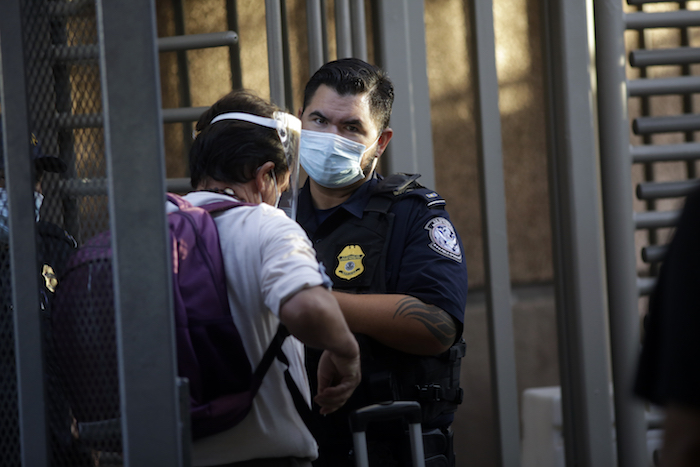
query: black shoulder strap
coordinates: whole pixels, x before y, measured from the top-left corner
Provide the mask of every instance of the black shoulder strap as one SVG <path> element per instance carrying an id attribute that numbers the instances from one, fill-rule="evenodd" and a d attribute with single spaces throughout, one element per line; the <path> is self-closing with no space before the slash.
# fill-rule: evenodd
<path id="1" fill-rule="evenodd" d="M 379 182 L 375 188 L 375 193 L 391 193 L 395 196 L 399 196 L 405 193 L 418 188 L 423 188 L 423 186 L 415 180 L 421 177 L 421 174 L 416 174 L 396 173 L 388 176 Z"/>
<path id="2" fill-rule="evenodd" d="M 294 381 L 289 371 L 289 361 L 282 349 L 283 342 L 290 334 L 286 327 L 280 323 L 276 334 L 262 358 L 253 375 L 255 390 L 253 394 L 257 393 L 264 377 L 276 357 L 280 361 L 288 367 L 284 373 L 285 381 L 294 403 L 296 409 L 305 424 L 310 431 L 315 432 L 311 427 L 316 427 L 318 423 L 312 415 L 312 411 L 298 387 Z"/>
<path id="3" fill-rule="evenodd" d="M 260 386 L 265 375 L 276 357 L 280 359 L 284 363 L 288 364 L 286 357 L 281 348 L 285 339 L 290 334 L 284 325 L 280 324 L 276 334 L 264 354 L 253 374 L 253 384 L 256 393 Z"/>
<path id="4" fill-rule="evenodd" d="M 374 188 L 372 195 L 364 211 L 387 213 L 396 198 L 404 194 L 420 188 L 425 188 L 421 184 L 416 181 L 421 175 L 417 174 L 395 173 L 381 180 Z"/>

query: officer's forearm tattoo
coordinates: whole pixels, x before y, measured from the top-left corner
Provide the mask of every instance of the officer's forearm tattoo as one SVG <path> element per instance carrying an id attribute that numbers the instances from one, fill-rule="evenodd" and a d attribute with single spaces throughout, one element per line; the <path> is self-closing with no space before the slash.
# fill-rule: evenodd
<path id="1" fill-rule="evenodd" d="M 429 305 L 413 297 L 407 297 L 399 301 L 394 317 L 400 316 L 415 319 L 421 322 L 442 345 L 449 345 L 455 340 L 456 330 L 453 320 L 448 314 L 438 307 L 433 305 Z"/>

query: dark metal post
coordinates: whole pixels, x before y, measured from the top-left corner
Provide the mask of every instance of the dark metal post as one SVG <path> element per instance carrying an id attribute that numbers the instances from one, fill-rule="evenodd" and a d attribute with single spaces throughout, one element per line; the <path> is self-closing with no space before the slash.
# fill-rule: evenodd
<path id="1" fill-rule="evenodd" d="M 560 372 L 562 391 L 563 433 L 567 466 L 600 467 L 614 466 L 612 414 L 610 398 L 608 323 L 606 305 L 598 152 L 596 141 L 596 93 L 592 84 L 595 76 L 592 29 L 592 2 L 571 2 L 567 0 L 544 0 L 544 13 L 548 100 L 548 123 L 550 186 L 559 341 Z"/>
<path id="2" fill-rule="evenodd" d="M 349 0 L 335 0 L 335 16 L 336 38 L 336 53 L 338 59 L 352 57 L 353 55 L 352 44 L 352 32 Z"/>
<path id="3" fill-rule="evenodd" d="M 392 115 L 391 125 L 394 131 L 394 136 L 383 159 L 386 173 L 402 172 L 423 174 L 420 180 L 424 186 L 434 187 L 435 183 L 429 91 L 428 86 L 425 35 L 424 4 L 423 0 L 379 0 L 376 4 L 377 15 L 375 17 L 377 47 L 374 47 L 378 57 L 377 64 L 387 71 L 395 86 L 395 98 Z"/>
<path id="4" fill-rule="evenodd" d="M 23 29 L 23 18 L 19 0 L 9 0 L 3 3 L 3 11 L 0 17 L 0 54 L 2 61 L 0 67 L 3 124 L 6 187 L 8 191 L 10 234 L 11 275 L 13 282 L 14 329 L 21 444 L 21 461 L 24 466 L 48 466 L 48 445 L 41 324 L 35 231 L 34 205 L 30 146 L 29 111 Z"/>
<path id="5" fill-rule="evenodd" d="M 323 22 L 321 0 L 306 0 L 307 28 L 309 54 L 309 72 L 312 76 L 324 63 L 324 45 Z"/>
<path id="6" fill-rule="evenodd" d="M 367 61 L 367 57 L 368 53 L 367 49 L 366 18 L 364 0 L 351 0 L 351 6 L 352 44 L 353 56 L 360 59 Z"/>
<path id="7" fill-rule="evenodd" d="M 282 14 L 280 0 L 265 0 L 265 10 L 267 37 L 268 61 L 270 92 L 271 101 L 280 107 L 284 108 L 286 103 L 285 94 L 284 71 L 283 43 L 282 36 Z"/>
<path id="8" fill-rule="evenodd" d="M 490 361 L 494 409 L 496 421 L 499 465 L 515 467 L 520 465 L 520 445 L 518 400 L 512 315 L 506 217 L 506 205 L 503 173 L 500 114 L 498 102 L 498 78 L 496 70 L 492 2 L 485 0 L 471 0 L 471 22 L 473 37 L 475 62 L 473 67 L 476 86 L 476 113 L 481 189 L 482 221 L 484 236 L 484 251 L 487 288 L 487 311 L 489 327 Z"/>
<path id="9" fill-rule="evenodd" d="M 232 87 L 233 90 L 242 88 L 242 80 L 240 56 L 240 47 L 239 42 L 229 47 Z M 237 0 L 226 0 L 227 10 L 227 19 L 228 29 L 237 33 L 239 33 Z"/>
<path id="10" fill-rule="evenodd" d="M 179 433 L 179 398 L 176 382 L 175 344 L 166 220 L 164 209 L 165 200 L 163 132 L 155 26 L 155 9 L 152 1 L 123 0 L 119 2 L 98 0 L 97 9 L 102 93 L 105 127 L 105 147 L 108 170 L 108 185 L 115 288 L 115 299 L 124 457 L 125 466 L 165 465 L 172 466 L 182 465 L 182 448 Z"/>
<path id="11" fill-rule="evenodd" d="M 187 108 L 192 106 L 190 81 L 189 76 L 189 62 L 186 50 L 178 50 L 176 53 L 178 84 L 179 97 L 180 97 L 179 107 L 183 108 Z M 175 32 L 175 36 L 183 36 L 186 34 L 184 5 L 183 0 L 172 0 L 171 5 L 173 9 Z M 183 160 L 187 160 L 192 139 L 192 134 L 193 126 L 192 122 L 182 122 L 182 139 L 183 145 L 182 154 Z"/>
<path id="12" fill-rule="evenodd" d="M 642 403 L 632 397 L 632 387 L 638 354 L 640 338 L 638 304 L 636 260 L 635 256 L 631 166 L 627 104 L 624 34 L 625 30 L 623 4 L 616 0 L 595 0 L 596 45 L 598 80 L 598 107 L 602 189 L 604 214 L 606 260 L 613 372 L 618 466 L 623 467 L 633 467 L 643 465 L 647 462 L 646 441 L 646 426 Z"/>

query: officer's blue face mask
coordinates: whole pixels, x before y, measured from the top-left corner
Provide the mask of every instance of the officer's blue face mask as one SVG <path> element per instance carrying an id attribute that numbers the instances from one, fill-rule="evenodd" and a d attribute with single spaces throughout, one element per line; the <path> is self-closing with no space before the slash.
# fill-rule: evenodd
<path id="1" fill-rule="evenodd" d="M 320 185 L 327 188 L 340 188 L 348 186 L 361 180 L 367 175 L 363 169 L 361 163 L 363 155 L 376 144 L 379 138 L 369 147 L 332 133 L 320 132 L 302 129 L 300 147 L 300 163 L 310 178 Z M 378 158 L 374 158 L 371 170 L 373 170 Z"/>
<path id="2" fill-rule="evenodd" d="M 7 192 L 5 188 L 0 188 L 0 242 L 7 243 L 9 242 L 9 210 L 7 196 Z M 40 219 L 40 210 L 44 197 L 41 193 L 34 192 L 35 210 L 35 219 L 38 223 Z"/>

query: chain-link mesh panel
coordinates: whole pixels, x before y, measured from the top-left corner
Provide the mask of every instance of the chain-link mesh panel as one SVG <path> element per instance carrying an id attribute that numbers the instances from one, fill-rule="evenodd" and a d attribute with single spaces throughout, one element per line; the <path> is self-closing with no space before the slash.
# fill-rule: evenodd
<path id="1" fill-rule="evenodd" d="M 94 1 L 24 0 L 22 7 L 26 81 L 36 187 L 44 195 L 36 230 L 38 266 L 41 282 L 41 297 L 49 453 L 50 465 L 58 467 L 121 465 L 121 441 L 114 308 L 110 266 L 105 280 L 92 274 L 106 261 L 82 265 L 78 259 L 84 244 L 109 227 L 96 20 Z M 2 363 L 0 385 L 0 466 L 19 465 L 19 437 L 11 313 L 6 291 L 9 273 L 0 278 L 0 290 L 3 300 L 3 313 L 0 317 L 0 356 Z M 0 250 L 0 265 L 9 265 L 6 247 Z"/>
<path id="2" fill-rule="evenodd" d="M 11 284 L 9 246 L 6 240 L 0 243 L 0 364 L 0 465 L 12 467 L 20 465 L 20 452 L 18 420 L 18 405 L 16 379 L 16 372 L 14 348 L 13 317 L 13 305 L 11 293 Z"/>

